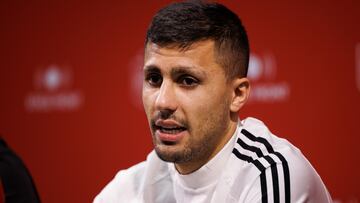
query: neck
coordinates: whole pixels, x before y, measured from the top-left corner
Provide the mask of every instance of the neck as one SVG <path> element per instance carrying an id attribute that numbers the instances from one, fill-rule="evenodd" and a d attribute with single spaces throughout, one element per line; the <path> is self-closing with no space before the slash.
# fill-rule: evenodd
<path id="1" fill-rule="evenodd" d="M 189 174 L 197 170 L 210 161 L 226 144 L 230 139 L 236 130 L 237 124 L 237 120 L 231 120 L 227 129 L 226 129 L 224 134 L 217 140 L 217 144 L 214 149 L 210 151 L 209 155 L 206 157 L 201 157 L 201 159 L 188 162 L 184 163 L 175 163 L 175 167 L 178 172 L 183 175 Z"/>

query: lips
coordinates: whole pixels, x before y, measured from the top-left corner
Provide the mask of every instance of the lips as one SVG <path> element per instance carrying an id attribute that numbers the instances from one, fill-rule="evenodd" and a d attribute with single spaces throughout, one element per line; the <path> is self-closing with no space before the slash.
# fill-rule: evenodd
<path id="1" fill-rule="evenodd" d="M 160 126 L 156 126 L 158 130 L 159 130 L 163 133 L 170 134 L 176 134 L 181 132 L 185 130 L 186 130 L 186 128 L 177 126 L 165 126 L 167 127 Z"/>
<path id="2" fill-rule="evenodd" d="M 179 142 L 185 135 L 185 133 L 187 129 L 185 126 L 173 120 L 157 120 L 154 125 L 155 131 L 155 135 L 163 142 Z"/>

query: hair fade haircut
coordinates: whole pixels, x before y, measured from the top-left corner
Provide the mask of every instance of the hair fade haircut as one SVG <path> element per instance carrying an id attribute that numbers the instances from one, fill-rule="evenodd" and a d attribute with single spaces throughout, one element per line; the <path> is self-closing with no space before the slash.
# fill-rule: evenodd
<path id="1" fill-rule="evenodd" d="M 236 77 L 246 77 L 249 63 L 249 44 L 247 35 L 244 27 L 239 17 L 233 12 L 224 6 L 218 3 L 212 3 L 201 1 L 185 1 L 187 2 L 174 3 L 167 6 L 158 11 L 152 20 L 147 31 L 145 46 L 149 43 L 154 43 L 161 47 L 175 47 L 184 50 L 188 49 L 193 43 L 205 40 L 213 40 L 215 43 L 215 59 L 217 63 L 223 67 L 225 74 L 228 79 L 232 79 Z"/>

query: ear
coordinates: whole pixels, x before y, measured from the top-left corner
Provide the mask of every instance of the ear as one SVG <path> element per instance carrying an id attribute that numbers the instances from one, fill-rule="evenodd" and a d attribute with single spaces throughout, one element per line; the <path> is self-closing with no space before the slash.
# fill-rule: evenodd
<path id="1" fill-rule="evenodd" d="M 249 98 L 250 88 L 250 84 L 248 79 L 244 77 L 245 78 L 237 78 L 233 80 L 232 85 L 232 99 L 230 105 L 230 111 L 236 113 L 241 109 L 248 99 Z"/>

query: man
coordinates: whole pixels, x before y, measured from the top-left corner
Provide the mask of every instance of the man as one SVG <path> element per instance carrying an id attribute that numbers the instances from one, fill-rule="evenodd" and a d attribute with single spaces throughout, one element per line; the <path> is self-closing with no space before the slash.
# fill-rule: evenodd
<path id="1" fill-rule="evenodd" d="M 145 46 L 144 67 L 143 102 L 150 127 L 155 150 L 148 155 L 147 160 L 128 169 L 120 171 L 95 199 L 94 203 L 129 202 L 166 202 L 194 202 L 199 203 L 212 202 L 217 203 L 232 202 L 331 202 L 331 198 L 319 176 L 300 151 L 288 142 L 273 135 L 261 121 L 251 118 L 240 121 L 237 114 L 249 98 L 250 84 L 246 77 L 249 59 L 249 48 L 247 36 L 239 18 L 224 6 L 216 3 L 193 2 L 173 3 L 162 9 L 154 16 L 147 33 Z"/>

